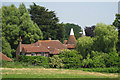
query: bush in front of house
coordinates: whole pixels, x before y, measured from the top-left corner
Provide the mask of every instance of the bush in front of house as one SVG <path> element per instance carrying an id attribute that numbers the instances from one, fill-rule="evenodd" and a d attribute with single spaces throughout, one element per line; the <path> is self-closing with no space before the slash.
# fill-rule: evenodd
<path id="1" fill-rule="evenodd" d="M 55 55 L 51 57 L 50 56 L 50 60 L 49 64 L 51 68 L 63 68 L 64 66 L 65 65 L 61 62 L 63 62 L 63 58 L 59 58 L 59 55 Z"/>
<path id="2" fill-rule="evenodd" d="M 82 62 L 82 67 L 85 68 L 100 68 L 103 67 L 101 68 L 110 67 L 118 67 L 119 63 L 119 54 L 115 52 L 106 53 L 102 52 L 95 51 L 91 51 L 91 55 L 88 54 L 86 59 L 83 59 Z"/>
<path id="3" fill-rule="evenodd" d="M 77 68 L 81 67 L 81 62 L 82 56 L 77 54 L 79 53 L 75 50 L 70 50 L 66 49 L 62 51 L 61 50 L 59 57 L 63 59 L 63 62 L 62 63 L 64 64 L 64 68 L 68 68 L 66 69 L 73 68 Z"/>
<path id="4" fill-rule="evenodd" d="M 46 68 L 50 67 L 49 66 L 49 58 L 48 57 L 40 56 L 24 56 L 20 55 L 19 58 L 19 62 L 23 62 L 28 63 L 35 66 L 42 66 Z"/>

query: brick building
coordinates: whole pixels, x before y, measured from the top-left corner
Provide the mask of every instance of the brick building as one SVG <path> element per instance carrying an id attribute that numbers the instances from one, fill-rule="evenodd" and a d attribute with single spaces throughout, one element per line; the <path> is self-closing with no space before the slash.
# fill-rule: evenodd
<path id="1" fill-rule="evenodd" d="M 30 44 L 22 44 L 21 37 L 20 38 L 19 44 L 16 50 L 16 57 L 17 59 L 19 55 L 34 56 L 43 56 L 50 57 L 56 54 L 59 54 L 60 51 L 64 49 L 74 49 L 76 45 L 77 40 L 76 39 L 74 35 L 73 29 L 72 27 L 70 34 L 69 39 L 64 41 L 64 44 L 63 44 L 58 40 L 50 40 L 52 39 L 46 40 L 39 40 L 38 42 Z"/>

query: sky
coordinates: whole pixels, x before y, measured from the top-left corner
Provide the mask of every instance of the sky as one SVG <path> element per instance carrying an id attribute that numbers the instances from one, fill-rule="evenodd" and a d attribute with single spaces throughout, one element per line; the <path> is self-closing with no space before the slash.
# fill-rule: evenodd
<path id="1" fill-rule="evenodd" d="M 108 24 L 106 25 L 112 24 L 115 19 L 115 14 L 118 13 L 118 2 L 37 2 L 35 1 L 36 4 L 42 6 L 43 6 L 50 10 L 55 11 L 57 18 L 58 16 L 61 24 L 61 22 L 66 23 L 73 23 L 79 25 L 83 28 L 86 26 L 90 26 L 95 25 L 98 23 L 103 23 Z M 2 2 L 2 5 L 4 5 L 8 6 L 12 4 L 13 4 L 17 7 L 19 7 L 19 4 L 22 2 Z M 32 4 L 32 2 L 23 2 L 26 6 L 28 9 L 30 4 L 31 6 Z"/>

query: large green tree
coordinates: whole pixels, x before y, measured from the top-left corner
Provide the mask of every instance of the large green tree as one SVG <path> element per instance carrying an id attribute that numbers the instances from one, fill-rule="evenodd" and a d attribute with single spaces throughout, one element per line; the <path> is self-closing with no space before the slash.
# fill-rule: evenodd
<path id="1" fill-rule="evenodd" d="M 81 35 L 79 32 L 82 32 L 81 27 L 78 25 L 69 23 L 65 23 L 67 24 L 64 24 L 65 28 L 65 34 L 66 32 L 65 37 L 65 39 L 68 39 L 70 35 L 71 28 L 73 28 L 76 39 L 77 39 L 82 36 Z"/>
<path id="2" fill-rule="evenodd" d="M 3 6 L 2 9 L 2 35 L 5 39 L 10 45 L 12 49 L 12 52 L 15 52 L 15 48 L 17 47 L 17 41 L 19 37 L 19 30 L 20 32 L 19 25 L 20 23 L 19 22 L 20 14 L 18 9 L 12 4 L 11 6 Z M 3 50 L 4 52 L 4 49 Z"/>
<path id="3" fill-rule="evenodd" d="M 106 25 L 102 23 L 98 23 L 95 28 L 94 33 L 95 33 L 94 44 L 94 49 L 95 51 L 99 51 L 100 52 L 101 51 L 105 53 L 114 52 L 116 52 L 116 44 L 118 40 L 118 32 L 117 32 L 115 27 L 111 25 Z"/>
<path id="4" fill-rule="evenodd" d="M 22 4 L 24 3 L 20 4 L 19 9 L 21 15 L 20 20 L 20 26 L 19 24 L 20 30 L 20 34 L 22 38 L 23 36 L 22 41 L 24 43 L 29 43 L 34 42 L 40 39 L 43 39 L 43 35 L 41 31 L 36 23 L 32 23 L 34 22 L 32 21 L 30 15 L 29 17 L 29 13 L 24 4 Z"/>
<path id="5" fill-rule="evenodd" d="M 30 7 L 29 11 L 30 11 L 31 18 L 36 24 L 37 22 L 37 24 L 39 27 L 43 32 L 43 37 L 44 39 L 48 39 L 50 37 L 53 39 L 58 39 L 62 41 L 63 41 L 64 37 L 65 33 L 64 35 L 65 31 L 64 33 L 65 29 L 64 31 L 64 25 L 57 22 L 59 22 L 58 16 L 57 18 L 56 15 L 54 11 L 50 11 L 44 7 L 38 5 L 37 6 L 34 2 L 32 6 L 31 4 Z"/>
<path id="6" fill-rule="evenodd" d="M 120 45 L 119 47 L 120 43 L 120 14 L 116 14 L 116 18 L 113 23 L 114 26 L 118 28 L 118 33 L 119 31 L 118 35 L 118 39 L 117 48 L 120 52 Z"/>
<path id="7" fill-rule="evenodd" d="M 76 49 L 80 55 L 81 54 L 83 57 L 83 58 L 87 58 L 85 57 L 89 54 L 87 53 L 91 53 L 92 48 L 93 44 L 93 38 L 85 36 L 85 37 L 80 38 L 78 39 Z"/>
<path id="8" fill-rule="evenodd" d="M 118 32 L 117 32 L 115 27 L 111 25 L 106 25 L 102 23 L 98 23 L 95 28 L 94 33 L 95 33 L 95 37 L 90 38 L 92 37 L 83 37 L 78 39 L 76 48 L 79 54 L 80 54 L 84 57 L 82 58 L 86 58 L 86 57 L 88 53 L 92 56 L 93 56 L 95 55 L 91 55 L 91 51 L 95 51 L 107 53 L 114 52 L 116 52 L 116 44 L 118 40 Z"/>
<path id="9" fill-rule="evenodd" d="M 11 51 L 11 47 L 9 43 L 6 41 L 4 37 L 2 37 L 2 53 L 9 57 L 12 57 Z"/>
<path id="10" fill-rule="evenodd" d="M 22 43 L 29 43 L 34 42 L 40 39 L 43 39 L 42 33 L 40 29 L 39 28 L 36 23 L 32 23 L 34 22 L 32 21 L 28 11 L 27 10 L 24 4 L 22 4 L 24 3 L 20 4 L 19 8 L 16 8 L 13 4 L 10 6 L 3 6 L 2 9 L 2 36 L 6 38 L 4 39 L 10 44 L 12 51 L 13 56 L 15 56 L 15 51 L 18 45 L 19 36 L 22 36 Z"/>

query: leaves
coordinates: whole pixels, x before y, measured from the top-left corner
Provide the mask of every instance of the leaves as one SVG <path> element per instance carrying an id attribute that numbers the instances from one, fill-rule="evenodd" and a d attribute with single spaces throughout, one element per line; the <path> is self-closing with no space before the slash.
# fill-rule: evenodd
<path id="1" fill-rule="evenodd" d="M 39 39 L 43 39 L 43 34 L 42 32 L 36 23 L 32 23 L 34 22 L 32 21 L 28 11 L 23 3 L 21 4 L 20 5 L 18 9 L 12 4 L 11 6 L 3 6 L 2 9 L 2 21 L 3 19 L 2 26 L 3 32 L 2 34 L 5 38 L 7 42 L 8 40 L 8 43 L 10 43 L 11 48 L 13 56 L 14 58 L 15 56 L 15 51 L 18 45 L 19 36 L 23 37 L 22 38 L 22 43 L 30 43 L 38 41 Z"/>
<path id="2" fill-rule="evenodd" d="M 106 25 L 102 23 L 98 24 L 100 23 L 98 23 L 95 28 L 94 33 L 95 31 L 95 35 L 94 39 L 95 37 L 94 42 L 94 50 L 97 51 L 101 51 L 107 53 L 111 52 L 116 51 L 116 44 L 118 40 L 118 32 L 117 32 L 115 27 L 111 25 Z"/>
<path id="3" fill-rule="evenodd" d="M 64 40 L 65 30 L 64 29 L 64 25 L 57 22 L 59 22 L 58 16 L 57 18 L 56 15 L 54 11 L 50 11 L 44 7 L 38 5 L 37 6 L 34 2 L 33 5 L 30 5 L 30 9 L 29 9 L 31 17 L 31 18 L 34 22 L 34 24 L 35 22 L 42 31 L 43 33 L 43 39 L 45 40 L 49 38 L 49 37 L 54 40 L 57 40 L 55 39 L 62 41 Z"/>
<path id="4" fill-rule="evenodd" d="M 80 55 L 81 54 L 83 57 L 84 58 L 86 58 L 87 54 L 90 53 L 93 45 L 93 39 L 90 37 L 82 37 L 78 39 L 76 49 Z"/>

